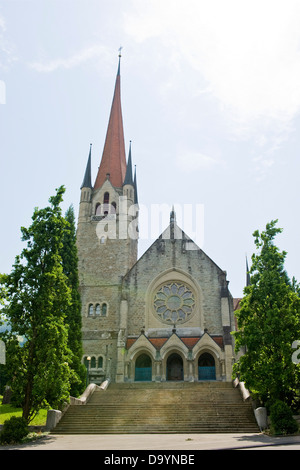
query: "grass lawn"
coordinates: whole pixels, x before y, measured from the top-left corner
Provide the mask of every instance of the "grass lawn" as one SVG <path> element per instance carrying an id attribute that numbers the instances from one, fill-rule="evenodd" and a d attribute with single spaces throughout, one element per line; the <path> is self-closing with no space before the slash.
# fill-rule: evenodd
<path id="1" fill-rule="evenodd" d="M 21 408 L 17 408 L 13 406 L 8 404 L 6 405 L 2 405 L 2 396 L 0 396 L 0 424 L 3 424 L 5 420 L 9 420 L 12 416 L 16 416 L 21 417 L 22 415 L 22 410 Z M 35 418 L 30 423 L 30 425 L 42 426 L 46 425 L 47 414 L 47 410 L 41 410 Z"/>

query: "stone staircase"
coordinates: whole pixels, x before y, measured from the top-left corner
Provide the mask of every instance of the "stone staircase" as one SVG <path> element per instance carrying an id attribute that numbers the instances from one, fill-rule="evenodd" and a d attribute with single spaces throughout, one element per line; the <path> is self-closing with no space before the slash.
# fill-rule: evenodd
<path id="1" fill-rule="evenodd" d="M 232 383 L 216 382 L 206 382 L 192 383 L 182 382 L 142 383 L 111 384 L 106 391 L 95 391 L 86 405 L 82 406 L 70 406 L 56 427 L 52 432 L 56 434 L 136 434 L 159 433 L 227 433 L 238 432 L 249 433 L 260 432 L 255 419 L 251 403 L 243 402 L 239 390 L 233 388 Z"/>

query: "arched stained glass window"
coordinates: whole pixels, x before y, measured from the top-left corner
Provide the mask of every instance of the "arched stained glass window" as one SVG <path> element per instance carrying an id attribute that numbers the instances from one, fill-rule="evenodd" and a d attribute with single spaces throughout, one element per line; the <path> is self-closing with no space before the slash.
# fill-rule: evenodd
<path id="1" fill-rule="evenodd" d="M 172 324 L 183 323 L 189 320 L 194 315 L 195 297 L 193 292 L 190 287 L 183 283 L 174 281 L 160 287 L 157 291 L 154 298 L 154 308 L 157 316 L 162 322 Z"/>

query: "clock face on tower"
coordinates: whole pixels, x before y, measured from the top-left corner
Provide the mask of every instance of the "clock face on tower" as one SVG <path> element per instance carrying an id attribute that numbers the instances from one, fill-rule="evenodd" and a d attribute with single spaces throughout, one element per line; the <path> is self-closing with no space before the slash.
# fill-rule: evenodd
<path id="1" fill-rule="evenodd" d="M 154 296 L 154 310 L 156 315 L 162 323 L 173 324 L 184 323 L 190 319 L 194 315 L 195 301 L 195 297 L 191 288 L 183 282 L 178 281 L 174 281 L 163 284 L 156 292 Z"/>

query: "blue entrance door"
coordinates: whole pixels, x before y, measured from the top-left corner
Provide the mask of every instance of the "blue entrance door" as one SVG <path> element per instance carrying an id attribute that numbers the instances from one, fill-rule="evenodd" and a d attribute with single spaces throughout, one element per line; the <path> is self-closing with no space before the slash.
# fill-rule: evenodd
<path id="1" fill-rule="evenodd" d="M 142 354 L 137 358 L 135 366 L 135 381 L 151 381 L 152 379 L 152 362 L 150 357 L 146 354 Z"/>
<path id="2" fill-rule="evenodd" d="M 198 379 L 201 380 L 216 380 L 215 362 L 214 359 L 212 355 L 208 353 L 204 353 L 199 357 L 198 364 Z"/>

